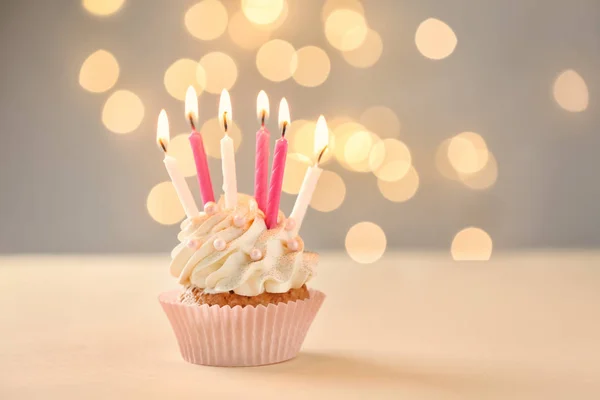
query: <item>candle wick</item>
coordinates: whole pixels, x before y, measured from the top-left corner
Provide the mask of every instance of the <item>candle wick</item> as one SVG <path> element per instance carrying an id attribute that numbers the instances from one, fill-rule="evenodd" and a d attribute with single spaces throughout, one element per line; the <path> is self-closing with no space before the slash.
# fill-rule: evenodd
<path id="1" fill-rule="evenodd" d="M 227 113 L 227 112 L 224 112 L 223 114 L 223 118 L 224 130 L 226 134 L 228 130 Z"/>
<path id="2" fill-rule="evenodd" d="M 162 138 L 160 139 L 159 140 L 159 144 L 162 149 L 163 149 L 164 153 L 167 153 L 167 149 L 166 144 L 163 140 Z"/>
<path id="3" fill-rule="evenodd" d="M 287 125 L 288 125 L 287 122 L 283 122 L 282 125 L 282 138 L 284 138 L 286 133 Z"/>
<path id="4" fill-rule="evenodd" d="M 264 127 L 265 125 L 266 114 L 265 110 L 262 110 L 261 115 L 261 126 Z"/>
<path id="5" fill-rule="evenodd" d="M 196 129 L 195 125 L 194 120 L 191 113 L 189 114 L 188 115 L 189 122 L 193 130 L 197 130 Z"/>
<path id="6" fill-rule="evenodd" d="M 319 155 L 317 159 L 317 166 L 320 163 L 323 156 L 328 147 L 327 144 L 322 150 Z"/>

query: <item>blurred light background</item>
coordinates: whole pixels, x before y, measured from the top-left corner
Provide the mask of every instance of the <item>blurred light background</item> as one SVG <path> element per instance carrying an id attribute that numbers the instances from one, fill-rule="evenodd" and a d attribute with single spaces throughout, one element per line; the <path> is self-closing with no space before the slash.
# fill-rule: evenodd
<path id="1" fill-rule="evenodd" d="M 175 244 L 178 225 L 184 216 L 155 144 L 156 119 L 162 107 L 169 113 L 171 125 L 171 154 L 177 157 L 194 193 L 198 192 L 184 111 L 185 89 L 192 84 L 200 94 L 200 120 L 215 189 L 221 186 L 217 113 L 218 95 L 224 87 L 232 93 L 234 124 L 231 134 L 236 146 L 238 189 L 252 194 L 257 93 L 263 88 L 270 97 L 272 142 L 277 138 L 276 106 L 283 95 L 288 98 L 293 118 L 281 209 L 289 214 L 312 154 L 313 131 L 319 113 L 328 119 L 331 139 L 323 173 L 301 233 L 310 248 L 317 250 L 345 250 L 354 261 L 372 263 L 392 249 L 437 249 L 456 259 L 488 260 L 497 251 L 527 248 L 583 248 L 600 246 L 599 178 L 600 120 L 596 95 L 600 88 L 600 5 L 596 0 L 558 1 L 529 0 L 500 2 L 461 0 L 450 1 L 344 0 L 97 0 L 67 1 L 15 0 L 0 2 L 1 79 L 0 84 L 0 252 L 166 252 Z"/>

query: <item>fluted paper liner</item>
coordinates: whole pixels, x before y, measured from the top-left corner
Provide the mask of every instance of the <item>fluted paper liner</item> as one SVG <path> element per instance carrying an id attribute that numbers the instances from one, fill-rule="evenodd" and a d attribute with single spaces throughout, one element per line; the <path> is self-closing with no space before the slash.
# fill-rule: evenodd
<path id="1" fill-rule="evenodd" d="M 308 299 L 285 303 L 243 307 L 196 305 L 182 304 L 179 300 L 180 291 L 172 291 L 161 294 L 159 300 L 171 324 L 178 342 L 181 354 L 185 361 L 195 364 L 217 366 L 254 366 L 278 363 L 294 358 L 299 352 L 308 330 L 325 298 L 325 293 L 310 289 Z"/>

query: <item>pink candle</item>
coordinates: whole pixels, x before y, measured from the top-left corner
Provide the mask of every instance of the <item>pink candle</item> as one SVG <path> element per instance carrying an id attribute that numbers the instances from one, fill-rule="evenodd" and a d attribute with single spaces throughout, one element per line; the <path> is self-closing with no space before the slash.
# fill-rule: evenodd
<path id="1" fill-rule="evenodd" d="M 205 205 L 209 202 L 213 202 L 215 201 L 206 154 L 201 134 L 197 132 L 194 127 L 189 137 L 190 144 L 192 148 L 196 167 L 198 180 L 203 204 Z"/>
<path id="2" fill-rule="evenodd" d="M 281 101 L 279 111 L 279 121 L 282 131 L 282 137 L 276 141 L 269 190 L 267 203 L 266 222 L 267 228 L 270 229 L 277 227 L 277 223 L 284 173 L 288 147 L 288 142 L 285 136 L 286 129 L 290 121 L 289 110 L 287 102 L 284 97 Z"/>
<path id="3" fill-rule="evenodd" d="M 263 211 L 266 215 L 267 207 L 268 185 L 269 184 L 268 173 L 269 147 L 270 133 L 263 125 L 256 134 L 256 149 L 255 172 L 255 198 L 259 209 Z"/>
<path id="4" fill-rule="evenodd" d="M 288 141 L 283 136 L 277 140 L 275 148 L 268 197 L 266 217 L 266 224 L 268 229 L 271 229 L 277 226 L 277 221 L 284 173 L 288 146 Z"/>
<path id="5" fill-rule="evenodd" d="M 200 188 L 203 206 L 210 202 L 214 202 L 214 194 L 205 150 L 201 134 L 196 131 L 195 123 L 198 113 L 198 101 L 196 93 L 193 87 L 191 85 L 186 92 L 185 107 L 185 112 L 192 129 L 189 139 L 193 154 L 196 167 L 198 180 Z"/>
<path id="6" fill-rule="evenodd" d="M 269 112 L 269 105 L 268 98 L 265 92 L 260 90 L 257 100 L 257 114 L 261 121 L 261 127 L 256 134 L 256 148 L 255 171 L 255 191 L 254 195 L 259 209 L 266 214 L 267 210 L 268 184 L 269 180 L 268 175 L 269 147 L 270 134 L 265 125 L 265 120 L 268 116 Z"/>

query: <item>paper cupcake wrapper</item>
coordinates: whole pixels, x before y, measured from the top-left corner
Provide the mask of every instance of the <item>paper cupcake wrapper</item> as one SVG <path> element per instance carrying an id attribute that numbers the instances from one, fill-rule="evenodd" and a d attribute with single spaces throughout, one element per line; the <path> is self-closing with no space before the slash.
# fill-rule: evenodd
<path id="1" fill-rule="evenodd" d="M 293 302 L 255 306 L 237 307 L 182 304 L 179 300 L 180 291 L 172 291 L 161 294 L 159 300 L 171 324 L 178 342 L 181 354 L 184 360 L 195 364 L 217 366 L 254 366 L 278 363 L 294 358 L 299 352 L 308 330 L 326 296 L 322 292 L 310 289 L 310 298 Z"/>

